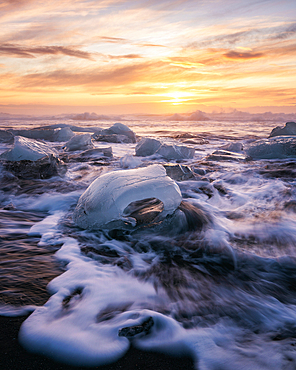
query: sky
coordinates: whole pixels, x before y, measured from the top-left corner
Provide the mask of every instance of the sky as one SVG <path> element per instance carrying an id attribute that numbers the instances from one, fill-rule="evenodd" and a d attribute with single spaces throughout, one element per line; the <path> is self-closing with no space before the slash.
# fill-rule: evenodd
<path id="1" fill-rule="evenodd" d="M 144 1 L 104 0 L 100 1 L 88 0 L 0 0 L 0 112 L 38 114 L 92 111 L 99 114 L 144 113 L 150 114 L 188 112 L 199 109 L 205 111 L 234 109 L 252 111 L 296 112 L 296 0 L 175 0 L 148 0 Z"/>

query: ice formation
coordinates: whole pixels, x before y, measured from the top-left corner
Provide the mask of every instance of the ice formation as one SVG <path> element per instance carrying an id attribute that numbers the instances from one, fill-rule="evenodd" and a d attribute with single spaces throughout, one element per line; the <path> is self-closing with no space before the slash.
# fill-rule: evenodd
<path id="1" fill-rule="evenodd" d="M 255 141 L 249 144 L 246 149 L 246 153 L 250 156 L 255 159 L 277 159 L 289 157 L 296 157 L 296 138 L 292 136 L 283 136 L 285 137 L 279 136 L 281 137 L 277 137 L 260 140 Z"/>
<path id="2" fill-rule="evenodd" d="M 61 142 L 70 140 L 74 135 L 72 131 L 69 127 L 66 127 L 62 128 L 38 128 L 30 129 L 10 130 L 10 131 L 13 135 L 26 137 L 27 138 L 33 139 L 37 139 L 56 142 Z"/>
<path id="3" fill-rule="evenodd" d="M 14 141 L 14 146 L 11 150 L 6 151 L 0 155 L 0 159 L 4 160 L 13 161 L 28 160 L 35 161 L 45 156 L 52 154 L 57 156 L 58 155 L 57 151 L 47 144 L 36 140 L 23 137 L 19 136 L 15 136 Z"/>
<path id="4" fill-rule="evenodd" d="M 220 149 L 225 150 L 230 152 L 234 152 L 238 153 L 242 152 L 243 148 L 243 144 L 240 142 L 231 142 L 227 144 L 222 146 Z"/>
<path id="5" fill-rule="evenodd" d="M 135 224 L 135 219 L 126 216 L 125 209 L 133 202 L 149 198 L 155 198 L 160 200 L 164 206 L 162 214 L 163 217 L 174 212 L 181 202 L 182 198 L 180 190 L 177 184 L 170 178 L 166 174 L 165 168 L 161 165 L 154 165 L 143 168 L 128 170 L 123 170 L 110 172 L 101 176 L 94 181 L 81 196 L 76 207 L 73 214 L 73 219 L 76 224 L 82 228 L 88 228 L 93 229 L 100 228 L 111 223 L 113 221 L 120 221 L 127 222 L 133 225 Z"/>
<path id="6" fill-rule="evenodd" d="M 294 122 L 287 122 L 285 126 L 286 127 L 282 127 L 278 126 L 271 131 L 270 137 L 281 136 L 291 136 L 296 135 L 296 123 Z"/>
<path id="7" fill-rule="evenodd" d="M 67 151 L 85 150 L 93 148 L 94 146 L 91 139 L 91 135 L 89 134 L 82 134 L 80 135 L 76 135 L 71 138 L 66 144 L 64 147 L 64 150 Z"/>
<path id="8" fill-rule="evenodd" d="M 136 141 L 136 136 L 134 132 L 127 126 L 121 123 L 115 123 L 114 125 L 107 129 L 100 130 L 96 130 L 93 137 L 97 141 L 102 141 L 118 143 L 135 143 Z"/>
<path id="9" fill-rule="evenodd" d="M 168 160 L 175 159 L 175 160 L 182 159 L 190 159 L 194 158 L 195 150 L 196 149 L 185 146 L 180 146 L 172 144 L 172 145 L 163 144 L 156 152 L 155 154 L 159 154 L 160 155 L 164 158 Z"/>
<path id="10" fill-rule="evenodd" d="M 157 154 L 168 160 L 174 159 L 178 160 L 179 159 L 189 159 L 193 158 L 195 153 L 195 149 L 190 147 L 184 146 L 180 146 L 173 144 L 165 144 L 158 140 L 150 138 L 143 138 L 137 145 L 135 149 L 136 153 L 136 156 L 149 156 L 155 154 Z"/>
<path id="11" fill-rule="evenodd" d="M 151 138 L 144 138 L 140 140 L 140 141 L 136 146 L 135 150 L 136 154 L 136 156 L 143 156 L 143 157 L 152 155 L 153 154 L 160 148 L 161 144 L 162 143 L 158 140 Z"/>
<path id="12" fill-rule="evenodd" d="M 116 123 L 108 129 L 104 130 L 103 130 L 105 134 L 113 134 L 124 135 L 131 139 L 131 140 L 134 144 L 136 141 L 136 137 L 134 132 L 127 126 L 121 123 Z"/>

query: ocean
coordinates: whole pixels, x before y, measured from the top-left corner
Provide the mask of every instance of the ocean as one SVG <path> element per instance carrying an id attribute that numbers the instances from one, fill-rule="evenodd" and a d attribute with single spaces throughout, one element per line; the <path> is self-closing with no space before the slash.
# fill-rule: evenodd
<path id="1" fill-rule="evenodd" d="M 88 153 L 82 148 L 67 151 L 66 141 L 41 140 L 49 152 L 59 156 L 64 171 L 40 177 L 23 162 L 17 167 L 3 157 L 0 163 L 0 314 L 6 316 L 30 315 L 21 326 L 18 340 L 27 351 L 42 354 L 59 362 L 76 366 L 97 366 L 109 364 L 124 356 L 131 346 L 144 351 L 191 357 L 197 370 L 271 369 L 296 369 L 296 137 L 286 135 L 268 138 L 273 128 L 286 124 L 281 117 L 251 120 L 249 116 L 198 121 L 156 116 L 130 117 L 121 120 L 136 136 L 136 142 L 131 142 L 108 132 L 114 121 L 72 119 L 68 117 L 45 118 L 5 117 L 0 120 L 1 131 L 10 131 L 22 139 L 21 129 L 32 130 L 42 127 L 58 130 L 66 127 L 76 135 L 93 135 L 87 150 L 99 149 Z M 161 141 L 166 150 L 136 156 L 136 147 L 144 137 Z M 96 179 L 92 189 L 85 197 L 87 202 L 103 186 L 105 191 L 88 208 L 81 196 Z M 17 145 L 11 141 L 2 140 L 0 135 L 0 155 Z M 193 154 L 181 156 L 170 150 L 183 146 Z M 80 203 L 84 210 L 83 216 L 75 216 Z M 116 219 L 113 215 L 123 207 L 125 211 Z"/>

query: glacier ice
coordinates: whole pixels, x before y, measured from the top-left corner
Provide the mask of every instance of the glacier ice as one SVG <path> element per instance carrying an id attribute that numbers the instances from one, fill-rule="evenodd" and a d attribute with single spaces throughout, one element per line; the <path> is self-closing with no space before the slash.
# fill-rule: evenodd
<path id="1" fill-rule="evenodd" d="M 190 159 L 194 158 L 195 150 L 196 149 L 185 146 L 180 146 L 172 144 L 173 145 L 163 144 L 156 152 L 155 154 L 159 154 L 160 155 L 164 158 L 168 160 L 175 159 L 175 160 L 182 159 Z"/>
<path id="2" fill-rule="evenodd" d="M 58 156 L 58 152 L 47 144 L 36 140 L 27 138 L 20 136 L 15 136 L 14 141 L 14 147 L 11 149 L 6 151 L 0 155 L 0 159 L 3 160 L 13 161 L 28 160 L 35 161 L 45 156 L 49 156 L 51 154 Z"/>
<path id="3" fill-rule="evenodd" d="M 195 153 L 195 149 L 190 147 L 184 146 L 180 146 L 173 144 L 165 144 L 158 140 L 150 138 L 143 138 L 137 145 L 135 149 L 136 153 L 136 156 L 149 156 L 155 154 L 157 154 L 168 160 L 188 159 L 192 159 Z"/>
<path id="4" fill-rule="evenodd" d="M 127 126 L 123 124 L 118 122 L 119 123 L 116 123 L 108 129 L 103 130 L 103 133 L 106 134 L 111 134 L 124 135 L 128 137 L 131 141 L 131 142 L 135 143 L 136 141 L 136 136 L 134 132 Z"/>
<path id="5" fill-rule="evenodd" d="M 11 133 L 16 136 L 21 136 L 32 139 L 43 140 L 57 142 L 61 142 L 70 140 L 74 135 L 73 131 L 68 127 L 58 128 L 48 128 L 40 127 L 42 128 L 26 129 L 10 130 Z"/>
<path id="6" fill-rule="evenodd" d="M 136 155 L 137 156 L 143 156 L 143 157 L 152 155 L 153 154 L 160 148 L 161 144 L 162 143 L 158 140 L 151 138 L 147 138 L 149 137 L 145 138 L 142 138 L 138 144 L 137 144 L 135 149 Z"/>
<path id="7" fill-rule="evenodd" d="M 289 157 L 296 157 L 296 140 L 295 136 L 279 136 L 277 137 L 269 138 L 267 139 L 257 140 L 249 144 L 246 149 L 246 153 L 250 156 L 255 159 L 277 159 Z"/>
<path id="8" fill-rule="evenodd" d="M 278 126 L 272 130 L 271 134 L 270 132 L 270 137 L 281 136 L 292 136 L 296 135 L 296 123 L 294 122 L 287 122 L 285 126 L 286 127 L 282 127 Z"/>
<path id="9" fill-rule="evenodd" d="M 117 143 L 135 143 L 136 141 L 136 136 L 134 132 L 127 126 L 121 123 L 116 123 L 108 129 L 98 130 L 95 131 L 93 136 L 96 141 L 103 141 Z"/>
<path id="10" fill-rule="evenodd" d="M 171 178 L 167 176 L 165 168 L 162 165 L 156 164 L 143 168 L 114 171 L 105 174 L 96 179 L 86 190 L 81 196 L 75 209 L 73 215 L 74 222 L 80 227 L 94 229 L 109 225 L 113 221 L 120 221 L 135 225 L 135 219 L 126 216 L 125 209 L 133 202 L 150 198 L 155 198 L 163 202 L 163 217 L 174 212 L 181 202 L 182 198 L 180 190 L 178 186 Z"/>
<path id="11" fill-rule="evenodd" d="M 92 142 L 91 135 L 89 134 L 82 134 L 80 135 L 76 135 L 74 136 L 65 144 L 64 149 L 65 151 L 69 151 L 84 150 L 93 148 L 94 146 Z"/>

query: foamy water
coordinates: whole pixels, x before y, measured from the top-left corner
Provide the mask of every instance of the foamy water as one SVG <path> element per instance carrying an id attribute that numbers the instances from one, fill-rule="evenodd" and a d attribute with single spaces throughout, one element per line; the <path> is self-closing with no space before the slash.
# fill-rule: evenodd
<path id="1" fill-rule="evenodd" d="M 160 226 L 112 232 L 104 229 L 93 231 L 80 229 L 73 222 L 72 215 L 79 198 L 93 180 L 104 173 L 158 163 L 167 164 L 166 160 L 156 157 L 134 157 L 136 144 L 119 144 L 95 142 L 95 147 L 112 147 L 114 157 L 103 165 L 92 162 L 69 161 L 66 175 L 45 180 L 20 180 L 2 169 L 1 174 L 0 204 L 1 236 L 3 262 L 0 313 L 7 315 L 22 314 L 27 311 L 34 311 L 20 328 L 19 339 L 22 345 L 30 351 L 42 353 L 59 361 L 76 365 L 97 366 L 113 362 L 124 355 L 131 345 L 149 351 L 158 351 L 175 355 L 191 355 L 198 370 L 226 369 L 296 369 L 296 252 L 296 230 L 295 155 L 281 159 L 225 160 L 220 152 L 212 158 L 208 156 L 225 145 L 240 142 L 246 149 L 254 140 L 267 138 L 272 128 L 285 122 L 207 122 L 133 120 L 124 122 L 138 135 L 160 138 L 167 143 L 183 144 L 195 148 L 195 157 L 181 162 L 196 170 L 196 178 L 177 182 L 184 202 L 201 211 L 206 222 L 201 228 L 190 228 L 184 232 L 176 216 L 172 216 Z M 52 124 L 47 121 L 7 121 L 2 127 L 36 127 Z M 107 128 L 111 126 L 110 122 L 77 122 L 62 120 L 56 123 Z M 47 278 L 49 299 L 42 288 Z M 12 146 L 1 143 L 0 154 Z M 62 153 L 61 143 L 49 143 Z M 183 137 L 188 132 L 192 137 Z"/>

